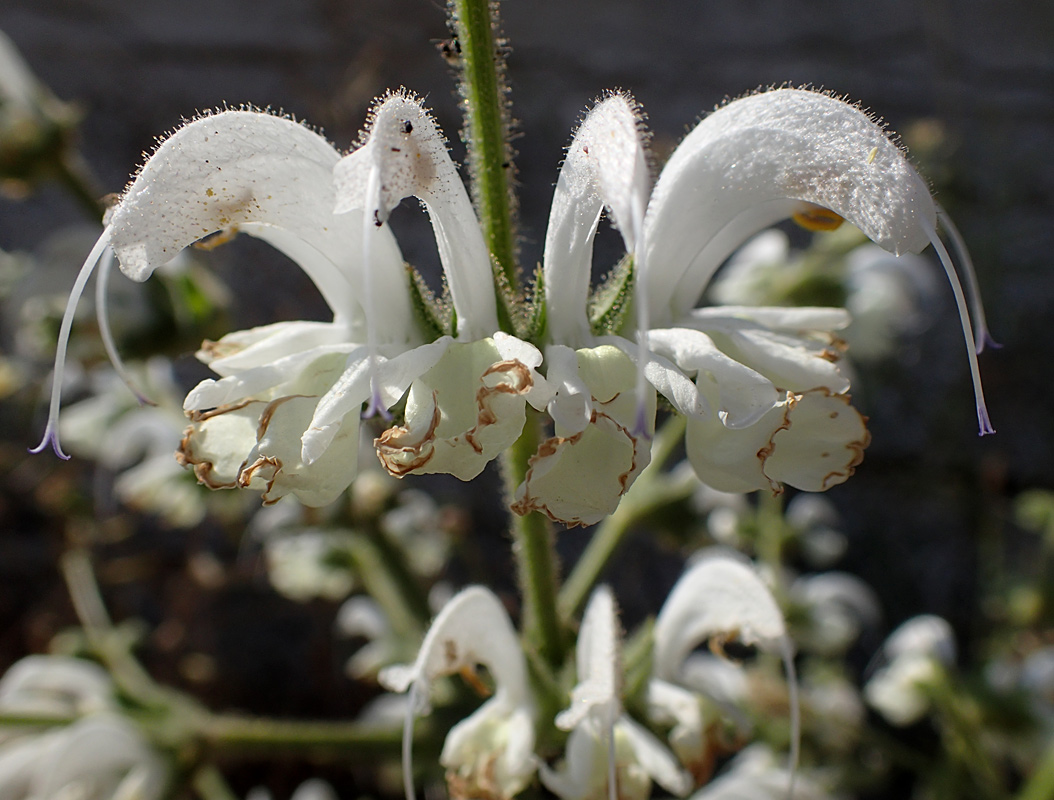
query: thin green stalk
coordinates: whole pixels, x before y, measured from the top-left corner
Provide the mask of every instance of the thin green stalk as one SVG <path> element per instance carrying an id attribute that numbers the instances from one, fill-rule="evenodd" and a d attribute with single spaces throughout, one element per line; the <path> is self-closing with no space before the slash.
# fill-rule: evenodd
<path id="1" fill-rule="evenodd" d="M 305 721 L 267 719 L 226 715 L 213 715 L 200 726 L 199 739 L 205 752 L 227 757 L 245 756 L 249 757 L 306 752 L 320 758 L 328 756 L 340 760 L 375 763 L 378 757 L 400 758 L 402 730 L 351 722 Z M 415 738 L 423 741 L 434 737 L 428 720 L 420 720 L 416 726 Z"/>
<path id="2" fill-rule="evenodd" d="M 426 594 L 408 567 L 404 552 L 382 531 L 378 528 L 374 520 L 361 525 L 365 535 L 355 540 L 352 547 L 351 556 L 357 572 L 370 594 L 383 607 L 396 630 L 410 636 L 418 635 L 425 629 L 431 616 Z"/>
<path id="3" fill-rule="evenodd" d="M 461 89 L 465 119 L 465 134 L 470 172 L 473 180 L 473 195 L 490 253 L 496 259 L 512 288 L 517 287 L 517 276 L 511 183 L 513 153 L 509 140 L 510 129 L 503 52 L 496 37 L 499 26 L 497 4 L 487 0 L 450 0 L 451 24 L 460 47 Z"/>
<path id="4" fill-rule="evenodd" d="M 170 699 L 169 695 L 157 685 L 129 651 L 114 627 L 104 604 L 87 552 L 80 548 L 72 548 L 62 555 L 60 565 L 75 611 L 81 623 L 90 646 L 109 671 L 117 685 L 132 698 L 146 706 L 168 706 Z"/>
<path id="5" fill-rule="evenodd" d="M 1036 769 L 1024 784 L 1017 796 L 1016 800 L 1054 800 L 1054 742 L 1052 742 L 1046 751 Z"/>
<path id="6" fill-rule="evenodd" d="M 523 627 L 526 642 L 539 652 L 552 669 L 557 669 L 563 663 L 567 650 L 567 637 L 557 612 L 556 603 L 559 569 L 554 546 L 554 534 L 549 520 L 539 512 L 532 512 L 524 516 L 512 515 L 513 552 L 517 563 L 518 575 L 524 602 Z M 529 466 L 529 459 L 537 450 L 539 442 L 539 428 L 537 419 L 530 414 L 518 441 L 502 454 L 507 497 L 511 500 L 517 487 L 526 477 Z"/>
<path id="7" fill-rule="evenodd" d="M 195 772 L 191 782 L 194 790 L 202 800 L 239 800 L 219 770 L 212 763 L 207 763 L 198 768 Z"/>
<path id="8" fill-rule="evenodd" d="M 670 418 L 656 434 L 653 444 L 651 461 L 621 501 L 615 512 L 598 525 L 588 545 L 568 577 L 559 595 L 558 608 L 561 621 L 568 622 L 582 609 L 590 593 L 627 534 L 639 520 L 663 506 L 687 496 L 694 486 L 694 480 L 677 480 L 662 470 L 684 433 L 686 420 L 678 414 Z"/>

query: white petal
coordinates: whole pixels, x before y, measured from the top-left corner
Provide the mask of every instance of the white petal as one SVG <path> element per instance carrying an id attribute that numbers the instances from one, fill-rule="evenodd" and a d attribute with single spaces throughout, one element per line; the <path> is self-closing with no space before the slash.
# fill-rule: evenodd
<path id="1" fill-rule="evenodd" d="M 550 336 L 556 342 L 578 347 L 586 345 L 591 337 L 587 314 L 587 298 L 591 274 L 593 242 L 603 207 L 609 208 L 613 222 L 621 232 L 629 254 L 635 251 L 650 190 L 650 179 L 638 129 L 638 113 L 630 97 L 615 94 L 600 102 L 589 113 L 577 131 L 561 170 L 553 198 L 543 257 L 546 310 Z"/>
<path id="2" fill-rule="evenodd" d="M 892 659 L 907 654 L 921 654 L 933 657 L 945 664 L 950 665 L 954 663 L 956 656 L 956 646 L 954 634 L 948 622 L 941 617 L 934 615 L 918 615 L 902 623 L 888 638 L 883 646 L 883 652 Z"/>
<path id="3" fill-rule="evenodd" d="M 707 384 L 710 391 L 703 391 L 704 396 L 713 393 L 720 398 L 718 409 L 722 421 L 727 427 L 738 428 L 752 425 L 774 406 L 780 397 L 771 381 L 761 374 L 724 354 L 706 334 L 688 329 L 656 329 L 648 332 L 648 344 L 655 352 L 669 357 L 680 367 L 690 373 L 695 373 L 697 384 Z"/>
<path id="4" fill-rule="evenodd" d="M 646 729 L 624 714 L 617 724 L 618 731 L 627 737 L 639 764 L 650 777 L 663 788 L 676 796 L 683 797 L 692 789 L 692 778 L 681 768 L 673 754 L 652 734 Z"/>
<path id="5" fill-rule="evenodd" d="M 372 112 L 368 138 L 362 146 L 341 160 L 333 171 L 336 185 L 338 213 L 360 209 L 380 226 L 402 199 L 414 196 L 422 201 L 429 213 L 458 321 L 458 332 L 460 337 L 477 338 L 489 335 L 498 328 L 490 257 L 467 192 L 448 153 L 445 141 L 429 113 L 412 96 L 393 94 L 382 101 Z"/>
<path id="6" fill-rule="evenodd" d="M 794 213 L 802 201 L 830 209 L 857 226 L 876 243 L 893 252 L 918 252 L 929 243 L 921 223 L 935 224 L 936 210 L 927 188 L 883 129 L 859 109 L 826 94 L 794 89 L 779 89 L 737 99 L 711 114 L 681 143 L 660 175 L 646 216 L 644 250 L 653 320 L 673 320 L 693 306 L 718 266 L 751 235 Z"/>
<path id="7" fill-rule="evenodd" d="M 248 224 L 247 231 L 268 240 L 298 259 L 338 317 L 349 320 L 363 316 L 356 298 L 364 295 L 359 257 L 362 251 L 360 216 L 342 219 L 335 216 L 332 171 L 340 156 L 320 135 L 291 120 L 251 111 L 227 111 L 190 122 L 164 141 L 148 160 L 112 214 L 110 239 L 124 273 L 140 281 L 175 257 L 185 246 L 216 231 Z M 390 258 L 378 268 L 378 281 L 402 291 L 391 291 L 390 317 L 378 322 L 391 325 L 393 320 L 403 327 L 412 318 L 401 258 Z M 390 256 L 399 253 L 392 242 L 384 251 Z"/>
<path id="8" fill-rule="evenodd" d="M 556 521 L 569 526 L 594 524 L 617 508 L 620 499 L 651 459 L 649 435 L 654 428 L 655 394 L 649 390 L 643 408 L 639 408 L 633 391 L 636 374 L 631 359 L 614 346 L 602 345 L 575 352 L 579 377 L 589 391 L 592 408 L 590 422 L 580 432 L 572 434 L 558 426 L 554 436 L 542 442 L 532 458 L 524 482 L 516 489 L 516 500 L 510 508 L 517 514 L 540 511 Z M 645 427 L 637 431 L 638 420 Z"/>
<path id="9" fill-rule="evenodd" d="M 695 383 L 685 375 L 684 371 L 666 357 L 648 350 L 646 354 L 645 377 L 648 382 L 673 405 L 676 410 L 689 417 L 708 417 L 712 412 L 707 400 L 701 395 Z M 639 349 L 638 345 L 618 336 L 597 337 L 597 342 L 614 346 L 623 351 L 637 365 Z"/>
<path id="10" fill-rule="evenodd" d="M 502 357 L 526 353 L 532 363 L 540 363 L 541 355 L 533 346 L 511 347 L 509 342 L 489 338 L 465 343 L 457 342 L 449 346 L 434 367 L 414 381 L 407 397 L 405 426 L 390 427 L 375 441 L 378 457 L 392 475 L 448 473 L 462 480 L 471 480 L 519 438 L 525 421 L 525 397 L 533 385 L 533 369 L 519 360 Z"/>
<path id="11" fill-rule="evenodd" d="M 845 329 L 851 323 L 851 316 L 845 309 L 833 307 L 795 307 L 723 305 L 719 306 L 692 309 L 680 323 L 702 330 L 734 330 L 742 327 L 744 320 L 780 332 L 796 334 L 811 332 L 826 332 Z"/>
<path id="12" fill-rule="evenodd" d="M 501 601 L 489 590 L 480 586 L 470 586 L 460 592 L 446 604 L 430 626 L 411 671 L 412 680 L 420 682 L 426 687 L 437 678 L 482 664 L 490 671 L 500 691 L 517 705 L 527 705 L 530 697 L 525 660 L 516 633 Z M 396 692 L 408 688 L 405 669 L 388 668 L 379 675 L 382 684 Z"/>
<path id="13" fill-rule="evenodd" d="M 255 445 L 245 457 L 245 462 L 239 472 L 238 483 L 240 487 L 264 487 L 263 502 L 271 504 L 288 494 L 293 494 L 307 507 L 321 507 L 334 501 L 350 484 L 357 474 L 360 421 L 357 417 L 346 419 L 339 426 L 326 451 L 309 464 L 302 459 L 302 439 L 316 409 L 317 399 L 307 396 L 289 396 L 274 400 L 263 408 L 259 416 Z"/>
<path id="14" fill-rule="evenodd" d="M 57 798 L 64 791 L 82 789 L 84 784 L 92 786 L 102 796 L 111 796 L 128 773 L 136 767 L 143 767 L 147 773 L 142 776 L 144 800 L 158 796 L 163 787 L 165 771 L 161 761 L 148 747 L 136 728 L 122 718 L 110 715 L 99 715 L 86 718 L 63 730 L 61 738 L 49 752 L 48 764 L 36 774 L 30 795 L 41 798 Z"/>
<path id="15" fill-rule="evenodd" d="M 579 376 L 577 355 L 573 349 L 565 345 L 551 345 L 546 347 L 545 358 L 547 366 L 546 380 L 555 388 L 556 393 L 546 409 L 555 422 L 570 435 L 580 433 L 589 423 L 593 411 L 589 389 Z"/>
<path id="16" fill-rule="evenodd" d="M 185 411 L 200 411 L 240 402 L 249 399 L 273 399 L 276 390 L 282 388 L 281 394 L 292 394 L 294 383 L 315 385 L 304 387 L 304 393 L 317 394 L 324 390 L 319 379 L 324 375 L 339 374 L 340 365 L 355 357 L 355 352 L 364 353 L 365 347 L 350 344 L 332 344 L 319 346 L 278 358 L 272 362 L 249 368 L 218 380 L 205 379 L 187 394 L 183 406 Z"/>
<path id="17" fill-rule="evenodd" d="M 621 712 L 620 693 L 621 673 L 620 631 L 614 598 L 608 586 L 600 586 L 593 592 L 584 614 L 576 646 L 576 662 L 578 681 L 571 693 L 571 706 L 556 717 L 555 725 L 562 730 L 570 730 L 588 715 L 594 716 L 602 729 L 610 727 Z"/>
<path id="18" fill-rule="evenodd" d="M 31 655 L 21 659 L 9 668 L 0 681 L 0 708 L 11 713 L 39 711 L 43 713 L 74 714 L 111 706 L 114 701 L 114 686 L 107 673 L 95 663 L 81 659 L 56 656 Z"/>
<path id="19" fill-rule="evenodd" d="M 829 333 L 812 334 L 808 331 L 792 333 L 786 333 L 745 317 L 715 317 L 693 314 L 683 323 L 708 333 L 725 353 L 767 377 L 781 390 L 803 392 L 822 388 L 836 394 L 847 391 L 850 383 L 837 366 L 842 354 L 839 342 Z"/>
<path id="20" fill-rule="evenodd" d="M 371 364 L 367 347 L 353 352 L 342 375 L 321 398 L 303 439 L 303 458 L 306 463 L 311 463 L 322 455 L 329 446 L 347 414 L 357 411 L 370 396 L 372 380 L 376 382 L 382 404 L 386 409 L 398 402 L 412 382 L 432 368 L 440 359 L 451 342 L 450 337 L 443 337 L 435 341 L 400 353 L 389 359 L 378 354 L 375 363 Z"/>
<path id="21" fill-rule="evenodd" d="M 221 376 L 236 375 L 246 370 L 270 364 L 282 358 L 319 347 L 358 341 L 346 324 L 306 321 L 289 321 L 228 333 L 216 342 L 206 341 L 197 354 L 198 359 L 209 366 L 212 371 Z"/>
<path id="22" fill-rule="evenodd" d="M 780 650 L 786 631 L 783 617 L 771 593 L 752 567 L 728 556 L 713 555 L 703 559 L 684 574 L 671 592 L 657 618 L 654 631 L 653 674 L 662 679 L 677 683 L 684 660 L 694 648 L 710 637 L 733 637 L 746 644 L 755 644 L 768 651 Z"/>

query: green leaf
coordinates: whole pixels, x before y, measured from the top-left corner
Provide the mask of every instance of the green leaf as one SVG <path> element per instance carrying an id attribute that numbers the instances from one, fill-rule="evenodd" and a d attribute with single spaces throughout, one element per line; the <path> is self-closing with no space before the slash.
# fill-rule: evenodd
<path id="1" fill-rule="evenodd" d="M 594 335 L 606 335 L 616 333 L 621 329 L 626 313 L 631 306 L 634 272 L 632 256 L 627 255 L 608 275 L 594 293 L 591 299 L 589 314 L 591 328 Z"/>
<path id="2" fill-rule="evenodd" d="M 443 298 L 437 298 L 418 271 L 408 263 L 406 267 L 410 277 L 410 287 L 411 301 L 416 319 L 427 340 L 432 341 L 444 335 L 453 335 L 455 323 L 452 306 Z"/>

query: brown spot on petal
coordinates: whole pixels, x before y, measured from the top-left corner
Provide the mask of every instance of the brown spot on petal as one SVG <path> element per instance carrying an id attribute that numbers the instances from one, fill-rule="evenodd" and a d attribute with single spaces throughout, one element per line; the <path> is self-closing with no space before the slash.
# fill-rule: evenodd
<path id="1" fill-rule="evenodd" d="M 484 449 L 478 438 L 484 429 L 499 422 L 492 405 L 499 395 L 524 395 L 534 386 L 529 367 L 517 360 L 508 360 L 493 364 L 483 372 L 479 379 L 483 385 L 476 392 L 477 417 L 475 426 L 448 439 L 453 445 L 462 440 L 478 454 L 482 454 Z M 400 478 L 426 465 L 433 458 L 436 439 L 435 434 L 442 418 L 436 395 L 433 391 L 434 412 L 428 428 L 414 440 L 414 433 L 407 427 L 397 426 L 384 431 L 374 442 L 379 460 L 389 473 Z M 501 380 L 493 385 L 487 385 L 486 379 L 493 375 L 501 375 Z"/>
<path id="2" fill-rule="evenodd" d="M 533 494 L 531 484 L 534 473 L 535 466 L 545 459 L 556 457 L 561 449 L 574 446 L 581 440 L 587 429 L 569 437 L 553 436 L 542 442 L 535 454 L 528 459 L 528 469 L 522 486 L 524 494 L 509 506 L 514 513 L 522 516 L 534 510 L 544 514 L 551 520 L 571 528 L 588 526 L 593 523 L 575 519 L 564 519 L 550 507 L 546 500 Z M 624 436 L 631 442 L 633 455 L 629 468 L 615 477 L 620 487 L 618 497 L 622 497 L 629 488 L 639 471 L 640 453 L 638 440 L 632 434 L 629 429 L 608 415 L 594 409 L 589 425 L 596 425 L 601 419 L 615 427 L 615 432 Z"/>
<path id="3" fill-rule="evenodd" d="M 256 476 L 266 481 L 266 487 L 262 499 L 264 505 L 271 505 L 281 498 L 268 499 L 267 495 L 271 490 L 282 468 L 282 460 L 272 457 L 261 456 L 251 465 L 247 466 L 243 465 L 236 480 L 241 488 L 248 488 L 251 482 Z M 270 474 L 256 475 L 270 469 Z"/>
<path id="4" fill-rule="evenodd" d="M 247 399 L 236 403 L 222 405 L 214 408 L 202 410 L 189 410 L 184 413 L 193 423 L 200 423 L 217 416 L 244 408 L 256 401 L 251 399 Z"/>
<path id="5" fill-rule="evenodd" d="M 190 467 L 193 471 L 198 482 L 212 490 L 237 488 L 237 481 L 227 482 L 216 480 L 214 476 L 214 464 L 210 461 L 197 458 L 194 454 L 193 436 L 200 431 L 192 425 L 186 428 L 178 448 L 175 454 L 176 461 L 183 467 Z"/>
<path id="6" fill-rule="evenodd" d="M 413 434 L 408 427 L 395 426 L 386 430 L 373 442 L 380 462 L 391 475 L 401 478 L 428 463 L 434 452 L 434 434 L 441 420 L 441 412 L 438 405 L 435 392 L 433 392 L 434 409 L 431 421 L 420 442 L 415 443 L 407 441 Z"/>

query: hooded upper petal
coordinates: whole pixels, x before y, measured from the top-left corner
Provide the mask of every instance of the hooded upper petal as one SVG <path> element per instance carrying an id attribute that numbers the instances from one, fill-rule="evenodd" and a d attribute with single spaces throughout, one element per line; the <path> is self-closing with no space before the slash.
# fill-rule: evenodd
<path id="1" fill-rule="evenodd" d="M 656 620 L 654 632 L 653 674 L 658 678 L 676 683 L 687 656 L 695 647 L 712 637 L 737 639 L 746 644 L 755 644 L 764 649 L 778 651 L 785 645 L 786 629 L 782 614 L 770 592 L 752 567 L 727 555 L 713 554 L 701 559 L 683 575 L 669 595 Z"/>
<path id="2" fill-rule="evenodd" d="M 355 220 L 334 215 L 335 198 L 332 171 L 341 156 L 322 136 L 291 120 L 255 111 L 226 111 L 189 122 L 164 141 L 150 157 L 111 214 L 109 240 L 126 275 L 141 281 L 193 242 L 216 231 L 235 227 L 268 241 L 288 255 L 307 272 L 338 318 L 347 321 L 363 321 L 364 274 L 360 263 L 362 226 Z M 404 341 L 412 319 L 401 256 L 389 229 L 379 233 L 372 278 L 390 303 L 388 313 L 376 321 L 381 341 Z"/>
<path id="3" fill-rule="evenodd" d="M 576 133 L 560 172 L 552 203 L 544 250 L 544 286 L 550 339 L 579 348 L 590 340 L 590 327 L 586 312 L 592 265 L 593 243 L 602 211 L 607 207 L 626 244 L 627 252 L 633 253 L 639 240 L 651 183 L 639 130 L 640 114 L 630 97 L 615 93 L 600 102 L 590 111 Z"/>
<path id="4" fill-rule="evenodd" d="M 412 798 L 412 772 L 408 761 L 412 714 L 429 710 L 429 692 L 432 682 L 443 675 L 472 673 L 478 663 L 486 666 L 495 682 L 495 693 L 478 710 L 449 731 L 440 760 L 448 770 L 448 784 L 456 797 L 477 797 L 486 792 L 494 798 L 510 798 L 522 789 L 534 773 L 534 705 L 527 679 L 526 661 L 510 619 L 499 599 L 487 588 L 472 585 L 453 596 L 436 617 L 426 635 L 414 664 L 389 667 L 381 672 L 378 680 L 389 689 L 399 692 L 410 690 L 411 698 L 404 736 L 404 776 L 408 797 Z"/>
<path id="5" fill-rule="evenodd" d="M 937 212 L 927 187 L 883 129 L 864 111 L 827 94 L 797 89 L 777 89 L 734 100 L 705 118 L 675 150 L 656 184 L 644 224 L 644 257 L 647 264 L 648 296 L 654 320 L 674 320 L 693 307 L 717 267 L 751 235 L 814 204 L 849 220 L 879 245 L 894 252 L 920 252 L 930 241 L 922 224 L 935 225 Z"/>
<path id="6" fill-rule="evenodd" d="M 492 334 L 498 327 L 490 257 L 466 189 L 448 152 L 445 141 L 433 118 L 415 98 L 404 93 L 396 93 L 382 99 L 372 111 L 368 133 L 362 145 L 340 161 L 334 170 L 338 212 L 359 211 L 367 216 L 367 223 L 380 228 L 387 220 L 391 210 L 407 197 L 416 196 L 426 207 L 434 229 L 439 253 L 457 315 L 459 336 L 477 338 Z"/>

